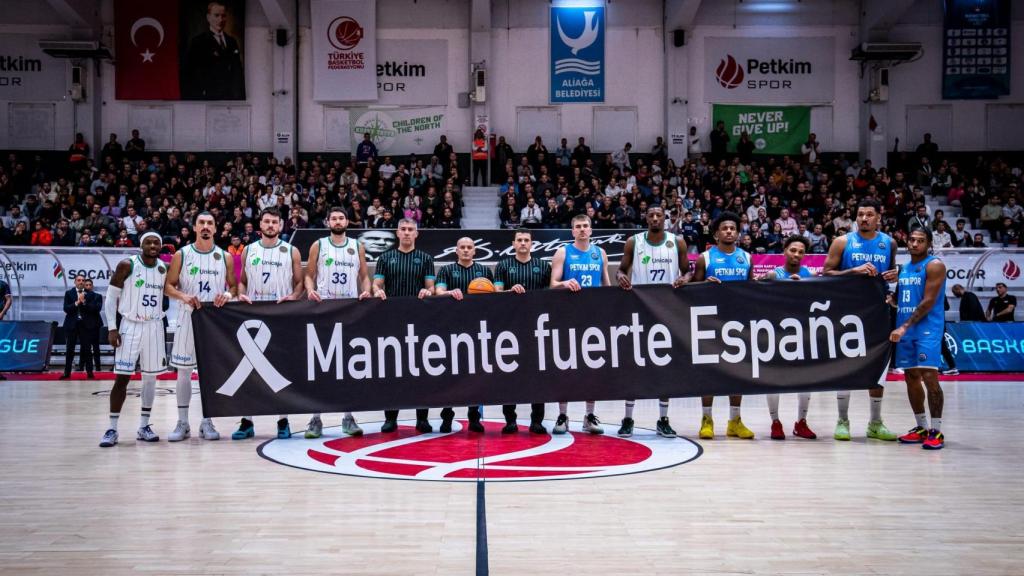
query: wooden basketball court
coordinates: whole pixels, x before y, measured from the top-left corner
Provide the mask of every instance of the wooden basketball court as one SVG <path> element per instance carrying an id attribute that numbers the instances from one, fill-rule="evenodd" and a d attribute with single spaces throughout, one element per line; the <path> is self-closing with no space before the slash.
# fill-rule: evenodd
<path id="1" fill-rule="evenodd" d="M 808 419 L 819 440 L 768 441 L 769 420 L 763 396 L 746 398 L 743 419 L 759 436 L 753 441 L 725 439 L 726 401 L 716 401 L 716 440 L 699 442 L 699 456 L 676 466 L 617 476 L 552 481 L 468 482 L 397 480 L 322 473 L 281 465 L 257 453 L 275 429 L 273 417 L 256 418 L 256 441 L 230 441 L 234 421 L 218 420 L 222 441 L 165 442 L 176 420 L 172 382 L 160 382 L 152 425 L 163 441 L 146 445 L 134 441 L 138 410 L 137 382 L 121 416 L 121 444 L 109 450 L 96 447 L 106 425 L 108 381 L 9 381 L 0 383 L 0 572 L 14 574 L 477 574 L 483 559 L 492 574 L 1020 574 L 1024 555 L 1024 449 L 1015 438 L 1024 397 L 1020 383 L 960 381 L 945 383 L 947 449 L 938 452 L 864 439 L 868 394 L 855 391 L 851 411 L 854 441 L 840 444 L 830 439 L 837 412 L 833 393 L 815 394 Z M 900 432 L 914 424 L 901 383 L 890 383 L 884 412 L 887 425 Z M 698 399 L 674 400 L 669 414 L 676 431 L 695 441 L 700 414 Z M 622 416 L 621 402 L 600 402 L 596 413 L 603 418 L 606 434 L 614 436 Z M 637 427 L 654 428 L 657 401 L 637 403 Z M 292 416 L 293 445 L 324 443 L 301 438 L 308 415 Z M 796 411 L 796 396 L 783 396 L 781 415 L 788 428 Z M 325 415 L 325 437 L 340 437 L 340 415 Z M 356 416 L 368 431 L 380 415 L 366 412 Z M 578 430 L 583 403 L 570 404 L 574 430 Z M 192 434 L 198 433 L 199 396 L 192 406 Z M 480 444 L 509 441 L 492 429 Z M 500 407 L 488 407 L 484 418 L 500 419 Z M 521 423 L 530 407 L 520 406 Z"/>

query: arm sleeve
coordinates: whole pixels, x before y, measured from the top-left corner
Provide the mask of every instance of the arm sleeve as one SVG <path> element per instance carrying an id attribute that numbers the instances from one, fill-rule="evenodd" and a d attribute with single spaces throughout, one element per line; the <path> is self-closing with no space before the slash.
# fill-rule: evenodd
<path id="1" fill-rule="evenodd" d="M 428 255 L 424 260 L 424 276 L 425 280 L 431 280 L 435 279 L 434 265 L 434 261 L 432 257 Z"/>
<path id="2" fill-rule="evenodd" d="M 496 265 L 494 270 L 493 279 L 492 279 L 496 285 L 504 286 L 506 282 L 507 278 L 506 271 L 507 270 L 506 261 L 503 260 Z"/>
<path id="3" fill-rule="evenodd" d="M 104 304 L 104 309 L 106 324 L 110 330 L 116 328 L 117 305 L 122 289 L 112 285 L 108 287 L 106 298 Z"/>

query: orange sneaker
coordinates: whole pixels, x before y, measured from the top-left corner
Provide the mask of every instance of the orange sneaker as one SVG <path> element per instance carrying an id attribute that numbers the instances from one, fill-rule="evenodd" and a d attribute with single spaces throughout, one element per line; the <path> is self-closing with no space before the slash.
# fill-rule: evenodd
<path id="1" fill-rule="evenodd" d="M 805 419 L 801 419 L 795 423 L 792 433 L 798 437 L 812 440 L 817 438 L 816 434 L 810 429 Z"/>
<path id="2" fill-rule="evenodd" d="M 928 437 L 928 432 L 924 427 L 916 426 L 903 435 L 898 438 L 900 443 L 915 444 L 923 443 Z"/>
<path id="3" fill-rule="evenodd" d="M 923 449 L 928 450 L 938 450 L 944 448 L 944 436 L 940 431 L 932 429 L 928 432 L 928 436 L 923 443 Z"/>

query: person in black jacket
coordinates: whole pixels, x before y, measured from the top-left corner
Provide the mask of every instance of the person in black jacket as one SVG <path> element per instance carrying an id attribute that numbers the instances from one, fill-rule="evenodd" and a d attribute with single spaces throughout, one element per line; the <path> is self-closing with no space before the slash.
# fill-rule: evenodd
<path id="1" fill-rule="evenodd" d="M 984 310 L 977 296 L 973 293 L 968 291 L 961 284 L 955 284 L 952 289 L 953 294 L 961 300 L 959 308 L 959 322 L 985 322 L 986 318 Z"/>
<path id="2" fill-rule="evenodd" d="M 84 358 L 86 371 L 89 378 L 94 378 L 93 368 L 92 342 L 96 337 L 100 323 L 100 312 L 102 305 L 102 299 L 98 294 L 87 292 L 85 288 L 86 276 L 80 273 L 75 279 L 75 287 L 67 291 L 64 298 L 64 310 L 66 314 L 64 325 L 66 344 L 66 362 L 64 372 L 60 379 L 69 379 L 74 363 L 75 345 L 81 343 L 81 354 Z"/>

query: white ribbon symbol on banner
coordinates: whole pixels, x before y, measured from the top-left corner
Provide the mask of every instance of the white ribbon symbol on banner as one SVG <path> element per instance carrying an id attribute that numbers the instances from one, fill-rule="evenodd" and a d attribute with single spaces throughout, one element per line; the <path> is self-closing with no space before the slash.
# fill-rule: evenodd
<path id="1" fill-rule="evenodd" d="M 272 334 L 263 321 L 259 320 L 247 320 L 239 328 L 237 332 L 238 342 L 244 354 L 243 358 L 232 374 L 216 392 L 231 397 L 254 370 L 259 375 L 275 393 L 288 386 L 292 383 L 278 372 L 263 354 L 269 343 Z M 257 332 L 254 338 L 249 331 L 253 328 L 257 328 Z"/>

